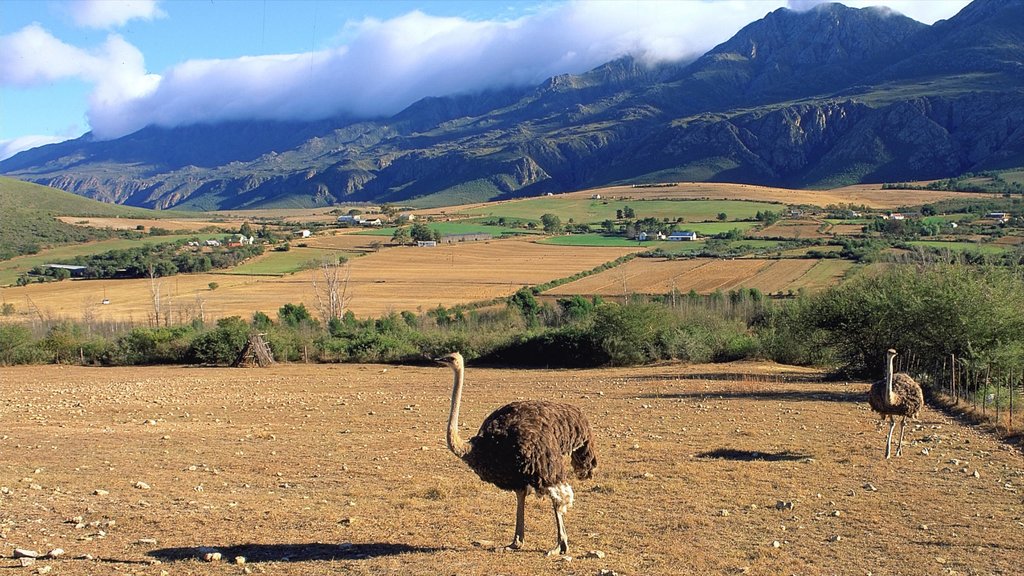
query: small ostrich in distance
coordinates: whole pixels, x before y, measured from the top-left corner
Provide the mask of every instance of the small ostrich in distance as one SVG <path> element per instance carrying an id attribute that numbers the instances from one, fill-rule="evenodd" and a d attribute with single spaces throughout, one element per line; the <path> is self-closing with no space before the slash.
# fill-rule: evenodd
<path id="1" fill-rule="evenodd" d="M 891 440 L 896 422 L 894 417 L 902 415 L 900 435 L 896 455 L 902 456 L 902 445 L 907 418 L 916 419 L 924 403 L 923 393 L 919 384 L 906 373 L 900 373 L 894 374 L 894 359 L 897 354 L 896 350 L 890 349 L 886 353 L 886 370 L 884 379 L 875 382 L 871 387 L 868 398 L 871 409 L 879 413 L 883 421 L 889 417 L 890 423 L 885 454 L 887 460 L 891 455 Z"/>
<path id="2" fill-rule="evenodd" d="M 523 546 L 525 529 L 524 516 L 526 495 L 534 492 L 539 498 L 546 494 L 552 499 L 557 533 L 557 544 L 547 555 L 567 554 L 568 540 L 563 516 L 574 501 L 574 493 L 569 483 L 570 470 L 565 461 L 566 456 L 570 457 L 572 470 L 578 479 L 589 479 L 597 465 L 593 439 L 588 421 L 579 408 L 570 404 L 533 400 L 514 402 L 497 409 L 486 418 L 476 436 L 464 441 L 459 435 L 458 422 L 464 378 L 464 359 L 457 351 L 433 360 L 450 367 L 455 372 L 447 432 L 447 443 L 450 450 L 467 464 L 484 481 L 516 494 L 517 501 L 515 533 L 512 543 L 505 548 L 513 551 Z"/>

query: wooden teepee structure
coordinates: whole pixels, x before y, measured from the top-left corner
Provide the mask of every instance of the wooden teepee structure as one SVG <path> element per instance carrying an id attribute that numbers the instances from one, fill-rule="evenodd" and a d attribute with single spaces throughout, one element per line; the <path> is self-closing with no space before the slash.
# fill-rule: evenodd
<path id="1" fill-rule="evenodd" d="M 233 365 L 236 367 L 265 367 L 274 364 L 275 362 L 272 352 L 268 344 L 264 338 L 265 334 L 261 333 L 254 333 L 249 336 L 248 341 L 239 354 Z"/>

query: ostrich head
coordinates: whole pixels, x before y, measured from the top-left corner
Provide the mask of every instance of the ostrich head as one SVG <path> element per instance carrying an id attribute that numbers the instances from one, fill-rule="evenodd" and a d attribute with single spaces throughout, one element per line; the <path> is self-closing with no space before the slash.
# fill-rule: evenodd
<path id="1" fill-rule="evenodd" d="M 452 353 L 439 357 L 433 358 L 434 361 L 440 364 L 448 366 L 454 370 L 458 370 L 464 368 L 464 361 L 462 355 L 458 352 L 452 352 Z"/>
<path id="2" fill-rule="evenodd" d="M 887 358 L 891 357 L 895 357 L 898 353 L 895 349 L 889 348 L 886 353 Z"/>

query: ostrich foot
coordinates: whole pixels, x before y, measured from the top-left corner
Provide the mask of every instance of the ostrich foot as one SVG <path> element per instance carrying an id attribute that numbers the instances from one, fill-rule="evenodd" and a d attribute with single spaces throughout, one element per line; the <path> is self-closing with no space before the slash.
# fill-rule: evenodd
<path id="1" fill-rule="evenodd" d="M 559 556 L 567 554 L 568 550 L 567 543 L 560 543 L 556 547 L 546 552 L 546 556 Z"/>
<path id="2" fill-rule="evenodd" d="M 521 549 L 523 545 L 523 539 L 517 536 L 509 545 L 505 546 L 502 550 L 508 552 L 515 551 Z"/>

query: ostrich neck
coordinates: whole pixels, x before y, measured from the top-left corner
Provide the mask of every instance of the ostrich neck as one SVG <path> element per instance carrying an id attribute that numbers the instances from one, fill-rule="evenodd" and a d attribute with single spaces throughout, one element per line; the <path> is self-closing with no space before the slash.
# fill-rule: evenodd
<path id="1" fill-rule="evenodd" d="M 458 429 L 458 423 L 460 408 L 463 383 L 463 368 L 454 369 L 454 380 L 451 401 L 451 407 L 447 432 L 447 443 L 450 450 L 461 459 L 468 453 L 469 449 L 468 443 L 460 437 Z"/>
<path id="2" fill-rule="evenodd" d="M 894 405 L 897 399 L 896 398 L 893 390 L 894 372 L 894 357 L 891 355 L 888 359 L 886 371 L 886 400 L 889 405 Z"/>

